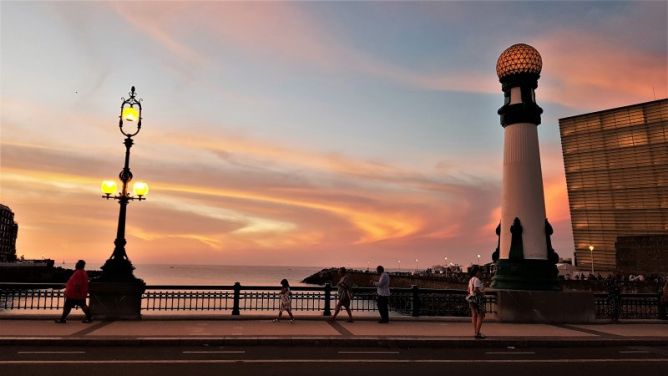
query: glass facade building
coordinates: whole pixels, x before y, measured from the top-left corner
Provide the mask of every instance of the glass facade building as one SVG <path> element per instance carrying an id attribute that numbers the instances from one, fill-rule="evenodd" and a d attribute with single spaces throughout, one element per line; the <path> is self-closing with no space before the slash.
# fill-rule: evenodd
<path id="1" fill-rule="evenodd" d="M 616 253 L 615 244 L 618 237 L 668 234 L 668 98 L 649 102 L 560 119 L 559 122 L 575 248 L 575 262 L 579 269 L 590 270 L 593 261 L 595 271 L 616 271 Z"/>

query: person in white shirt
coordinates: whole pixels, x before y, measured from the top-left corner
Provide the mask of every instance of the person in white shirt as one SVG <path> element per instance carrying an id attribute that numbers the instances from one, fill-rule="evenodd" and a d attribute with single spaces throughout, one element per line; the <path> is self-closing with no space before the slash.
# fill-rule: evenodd
<path id="1" fill-rule="evenodd" d="M 384 271 L 384 267 L 379 265 L 377 268 L 377 271 L 380 276 L 378 281 L 373 283 L 377 288 L 377 298 L 378 310 L 381 317 L 378 323 L 389 323 L 389 303 L 390 291 L 389 287 L 390 283 L 390 279 L 389 274 Z"/>
<path id="2" fill-rule="evenodd" d="M 467 295 L 466 299 L 469 303 L 472 314 L 472 322 L 474 329 L 476 339 L 484 339 L 485 337 L 480 331 L 485 314 L 485 304 L 484 285 L 480 279 L 482 271 L 478 265 L 473 265 L 470 272 L 471 277 L 468 284 Z"/>

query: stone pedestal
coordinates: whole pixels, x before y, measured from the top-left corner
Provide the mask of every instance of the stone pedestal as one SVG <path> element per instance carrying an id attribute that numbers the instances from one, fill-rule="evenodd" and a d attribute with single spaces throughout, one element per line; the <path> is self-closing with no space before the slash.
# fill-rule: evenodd
<path id="1" fill-rule="evenodd" d="M 522 259 L 518 260 L 498 260 L 496 263 L 496 272 L 493 278 L 491 287 L 495 289 L 508 290 L 548 290 L 557 291 L 561 290 L 558 279 L 558 270 L 554 262 L 547 260 L 541 260 Z"/>
<path id="2" fill-rule="evenodd" d="M 91 282 L 89 290 L 90 300 L 90 306 L 94 320 L 137 320 L 141 319 L 141 297 L 145 289 L 145 283 L 141 280 L 136 280 L 125 282 Z"/>
<path id="3" fill-rule="evenodd" d="M 541 323 L 580 323 L 593 322 L 595 318 L 595 310 L 593 293 L 587 292 L 534 291 L 525 290 L 497 290 L 497 312 L 496 316 L 499 321 L 506 322 Z"/>

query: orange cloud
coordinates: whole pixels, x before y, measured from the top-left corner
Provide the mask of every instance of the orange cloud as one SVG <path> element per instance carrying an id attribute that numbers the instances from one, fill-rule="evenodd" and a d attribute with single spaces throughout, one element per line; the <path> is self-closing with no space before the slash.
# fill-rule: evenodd
<path id="1" fill-rule="evenodd" d="M 668 67 L 666 54 L 654 54 L 629 46 L 620 47 L 609 35 L 601 36 L 572 30 L 556 32 L 537 39 L 531 43 L 540 51 L 543 58 L 543 78 L 539 84 L 540 95 L 549 101 L 576 108 L 600 109 L 620 106 L 668 97 Z"/>

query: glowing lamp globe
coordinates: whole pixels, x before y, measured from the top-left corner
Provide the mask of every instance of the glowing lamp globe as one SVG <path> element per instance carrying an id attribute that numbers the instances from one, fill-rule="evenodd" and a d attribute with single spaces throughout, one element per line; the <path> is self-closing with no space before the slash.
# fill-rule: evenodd
<path id="1" fill-rule="evenodd" d="M 122 119 L 129 122 L 135 122 L 137 121 L 139 117 L 139 113 L 138 109 L 132 106 L 128 106 L 123 108 L 122 113 Z"/>
<path id="2" fill-rule="evenodd" d="M 148 184 L 147 184 L 143 182 L 135 182 L 133 186 L 133 190 L 134 194 L 140 197 L 144 196 L 148 194 L 149 190 Z"/>
<path id="3" fill-rule="evenodd" d="M 542 69 L 542 58 L 538 51 L 533 47 L 523 43 L 513 45 L 502 52 L 497 61 L 496 69 L 499 79 L 518 74 L 526 74 L 539 75 Z"/>
<path id="4" fill-rule="evenodd" d="M 113 194 L 117 192 L 117 185 L 115 181 L 111 180 L 104 180 L 101 185 L 101 189 L 104 194 L 109 195 Z"/>

